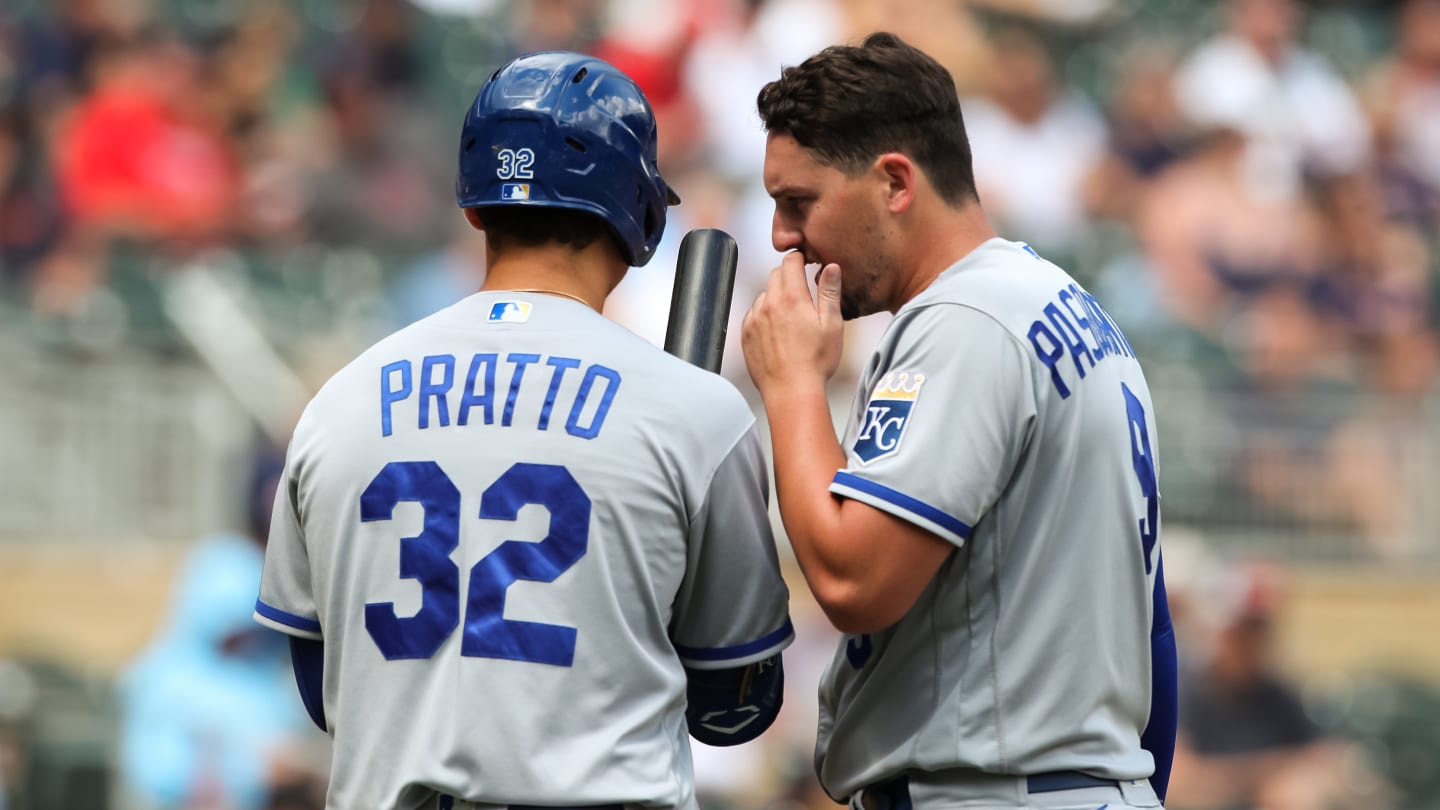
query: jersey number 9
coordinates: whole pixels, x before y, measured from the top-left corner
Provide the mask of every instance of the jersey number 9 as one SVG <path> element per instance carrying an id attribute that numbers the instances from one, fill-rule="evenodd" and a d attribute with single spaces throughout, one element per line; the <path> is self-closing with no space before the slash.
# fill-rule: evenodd
<path id="1" fill-rule="evenodd" d="M 586 554 L 592 502 L 567 469 L 556 465 L 515 463 L 482 493 L 479 518 L 514 521 L 525 504 L 546 506 L 551 518 L 546 536 L 538 542 L 506 540 L 470 569 L 460 655 L 572 666 L 577 628 L 503 618 L 506 589 L 517 580 L 552 582 Z M 460 570 L 449 554 L 458 546 L 461 496 L 457 488 L 437 463 L 430 461 L 389 462 L 369 484 L 360 498 L 362 522 L 391 520 L 395 506 L 404 500 L 418 503 L 425 513 L 421 534 L 400 540 L 399 577 L 419 580 L 422 588 L 422 606 L 414 616 L 398 617 L 392 601 L 365 604 L 365 627 L 386 660 L 428 658 L 435 654 L 460 623 Z"/>
<path id="2" fill-rule="evenodd" d="M 1137 476 L 1147 507 L 1147 516 L 1138 522 L 1146 574 L 1152 573 L 1152 553 L 1158 538 L 1159 502 L 1157 477 L 1143 404 L 1128 386 L 1122 383 L 1129 425 L 1133 468 Z"/>

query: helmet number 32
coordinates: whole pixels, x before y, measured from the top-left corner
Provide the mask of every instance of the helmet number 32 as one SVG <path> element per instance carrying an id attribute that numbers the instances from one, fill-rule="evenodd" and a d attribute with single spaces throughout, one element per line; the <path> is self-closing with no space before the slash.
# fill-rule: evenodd
<path id="1" fill-rule="evenodd" d="M 533 150 L 529 148 L 514 149 L 504 148 L 496 152 L 499 163 L 496 172 L 499 179 L 533 179 L 532 167 L 535 157 Z"/>

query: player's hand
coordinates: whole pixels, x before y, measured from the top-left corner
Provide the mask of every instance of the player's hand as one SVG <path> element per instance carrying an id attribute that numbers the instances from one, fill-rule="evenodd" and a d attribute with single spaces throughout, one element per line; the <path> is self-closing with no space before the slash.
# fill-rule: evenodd
<path id="1" fill-rule="evenodd" d="M 841 273 L 838 265 L 826 264 L 818 275 L 816 295 L 812 298 L 806 275 L 803 253 L 790 252 L 771 273 L 764 291 L 757 297 L 742 321 L 742 345 L 749 373 L 762 397 L 777 386 L 812 383 L 822 386 L 839 368 L 843 345 L 843 320 L 840 307 Z"/>

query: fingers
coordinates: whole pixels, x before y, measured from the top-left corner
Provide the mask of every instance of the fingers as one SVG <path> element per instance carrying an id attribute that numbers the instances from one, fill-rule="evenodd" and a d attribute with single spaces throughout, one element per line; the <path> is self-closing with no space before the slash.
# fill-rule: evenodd
<path id="1" fill-rule="evenodd" d="M 772 272 L 767 287 L 767 291 L 773 290 L 776 295 L 794 296 L 802 294 L 808 299 L 810 295 L 805 273 L 805 262 L 803 254 L 799 251 L 792 251 L 783 257 L 781 264 Z"/>
<path id="2" fill-rule="evenodd" d="M 827 379 L 835 373 L 842 347 L 843 321 L 841 313 L 841 272 L 837 264 L 823 266 L 816 281 L 816 294 L 812 296 L 803 253 L 791 251 L 771 273 L 763 291 L 758 294 L 742 320 L 741 336 L 748 372 L 762 396 L 788 381 L 816 376 Z"/>
<path id="3" fill-rule="evenodd" d="M 742 318 L 741 326 L 742 332 L 742 338 L 751 333 L 751 324 L 757 316 L 756 313 L 762 305 L 766 293 L 762 291 L 755 298 Z"/>
<path id="4" fill-rule="evenodd" d="M 838 265 L 832 263 L 824 265 L 818 277 L 816 306 L 822 326 L 829 328 L 844 323 L 841 309 L 842 275 Z"/>

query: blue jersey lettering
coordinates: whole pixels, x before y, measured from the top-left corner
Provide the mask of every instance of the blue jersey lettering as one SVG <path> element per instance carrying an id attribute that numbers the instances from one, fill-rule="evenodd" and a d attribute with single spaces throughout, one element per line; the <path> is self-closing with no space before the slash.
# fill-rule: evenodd
<path id="1" fill-rule="evenodd" d="M 515 427 L 518 413 L 535 413 L 534 422 L 525 417 L 519 425 L 547 431 L 557 408 L 567 414 L 566 433 L 581 438 L 592 439 L 599 435 L 619 388 L 621 376 L 617 370 L 571 357 L 546 357 L 538 354 L 512 353 L 502 358 L 510 373 L 508 384 L 496 381 L 503 364 L 496 353 L 476 353 L 469 359 L 463 386 L 456 386 L 457 359 L 450 354 L 421 357 L 417 376 L 413 360 L 401 359 L 383 365 L 380 375 L 380 419 L 382 436 L 391 436 L 397 427 L 409 424 L 420 430 L 450 427 L 453 409 L 455 426 L 471 426 L 472 411 L 478 410 L 476 424 L 495 425 L 497 385 L 504 386 L 505 399 L 500 416 L 499 427 Z M 569 371 L 584 368 L 583 375 L 572 402 L 563 403 L 563 389 Z M 526 369 L 531 365 L 549 366 L 549 374 L 530 375 L 534 380 L 526 393 Z"/>
<path id="2" fill-rule="evenodd" d="M 620 385 L 621 378 L 618 372 L 605 366 L 593 365 L 587 369 L 576 398 L 572 406 L 566 426 L 566 430 L 570 435 L 592 440 L 598 435 Z M 580 421 L 591 397 L 597 380 L 604 380 L 604 391 L 600 395 L 588 426 L 581 426 Z"/>
<path id="3" fill-rule="evenodd" d="M 484 424 L 489 425 L 494 423 L 494 393 L 496 366 L 498 359 L 496 353 L 477 353 L 472 358 L 467 375 L 464 393 L 461 400 L 457 422 L 460 426 L 467 426 L 471 407 L 478 406 L 483 409 Z"/>
<path id="4" fill-rule="evenodd" d="M 1077 381 L 1086 379 L 1087 368 L 1093 368 L 1101 361 L 1113 356 L 1135 357 L 1135 353 L 1116 325 L 1094 297 L 1074 283 L 1059 291 L 1055 300 L 1047 303 L 1039 317 L 1031 325 L 1028 336 L 1037 357 L 1048 369 L 1052 383 L 1062 399 L 1067 399 L 1072 391 L 1058 364 L 1067 353 L 1073 364 Z M 1094 341 L 1093 348 L 1085 339 L 1087 332 Z"/>
<path id="5" fill-rule="evenodd" d="M 408 360 L 399 360 L 386 365 L 381 369 L 380 391 L 380 401 L 382 436 L 390 436 L 392 432 L 392 416 L 391 407 L 395 402 L 402 401 L 410 396 L 412 389 L 412 380 L 411 365 Z M 398 384 L 391 385 L 397 374 L 399 378 Z"/>
<path id="6" fill-rule="evenodd" d="M 1043 321 L 1036 320 L 1030 328 L 1028 336 L 1039 360 L 1049 368 L 1051 380 L 1062 399 L 1069 397 L 1070 391 L 1063 379 L 1056 365 L 1064 355 L 1065 351 L 1063 344 Z M 1042 347 L 1042 337 L 1048 348 Z"/>
<path id="7" fill-rule="evenodd" d="M 429 426 L 430 400 L 435 402 L 439 426 L 449 426 L 449 409 L 446 397 L 453 384 L 455 364 L 455 357 L 448 355 L 424 356 L 422 363 L 421 384 L 419 396 L 419 427 L 423 429 Z M 440 370 L 440 380 L 435 379 L 436 368 Z"/>

